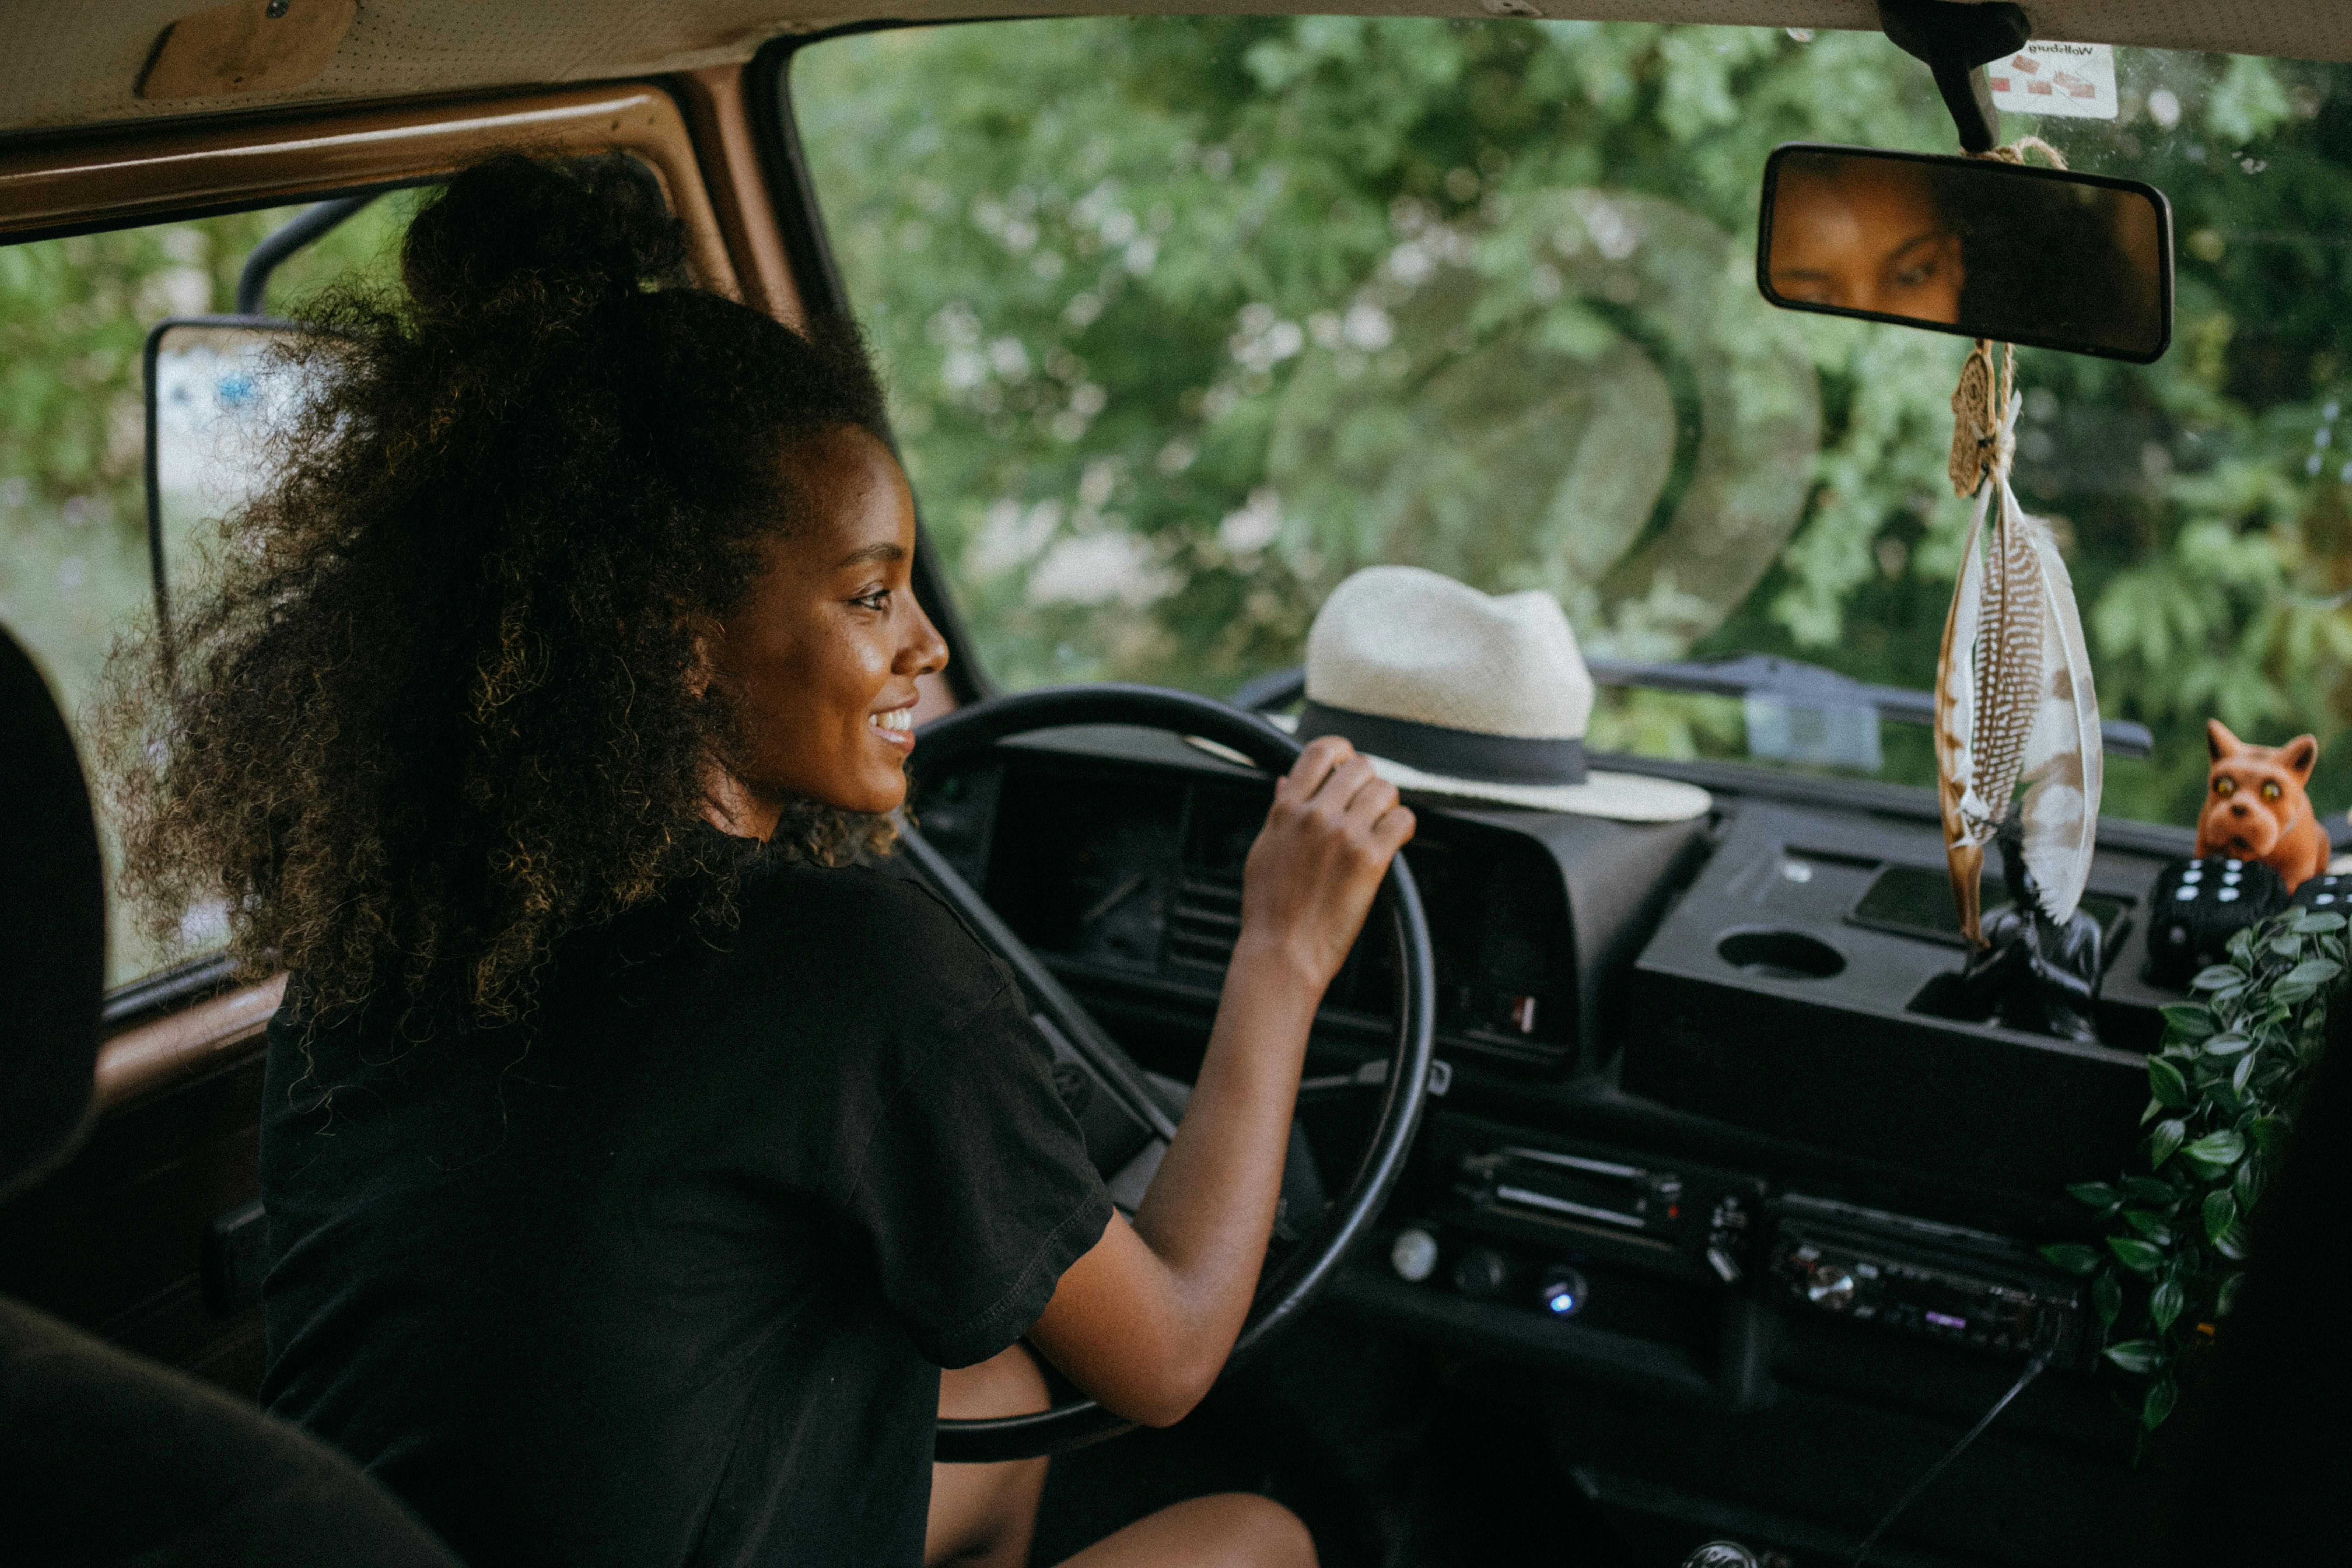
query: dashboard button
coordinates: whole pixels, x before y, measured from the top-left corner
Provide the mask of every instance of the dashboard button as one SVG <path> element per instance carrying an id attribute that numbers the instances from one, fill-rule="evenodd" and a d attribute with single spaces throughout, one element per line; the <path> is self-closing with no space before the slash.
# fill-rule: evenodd
<path id="1" fill-rule="evenodd" d="M 1538 1305 L 1550 1316 L 1562 1319 L 1576 1315 L 1586 1304 L 1590 1289 L 1580 1271 L 1565 1265 L 1556 1265 L 1547 1269 L 1541 1278 L 1538 1293 Z"/>
<path id="2" fill-rule="evenodd" d="M 1452 1271 L 1453 1283 L 1462 1294 L 1479 1299 L 1490 1299 L 1501 1293 L 1508 1279 L 1508 1265 L 1499 1254 L 1490 1248 L 1475 1247 L 1460 1256 Z"/>
<path id="3" fill-rule="evenodd" d="M 1419 1283 L 1429 1279 L 1435 1270 L 1439 1256 L 1439 1246 L 1434 1237 L 1426 1230 L 1416 1226 L 1404 1228 L 1396 1237 L 1390 1253 L 1390 1261 L 1396 1275 L 1409 1282 Z"/>
<path id="4" fill-rule="evenodd" d="M 1844 1311 L 1854 1303 L 1855 1281 L 1853 1274 L 1846 1267 L 1824 1262 L 1813 1268 L 1804 1288 L 1808 1300 L 1829 1310 Z"/>

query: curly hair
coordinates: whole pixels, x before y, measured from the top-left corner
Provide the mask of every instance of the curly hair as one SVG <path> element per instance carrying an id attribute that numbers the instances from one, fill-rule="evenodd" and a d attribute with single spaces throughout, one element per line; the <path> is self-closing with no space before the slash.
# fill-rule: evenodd
<path id="1" fill-rule="evenodd" d="M 529 1016 L 537 973 L 562 937 L 688 887 L 696 918 L 726 920 L 740 858 L 698 826 L 709 769 L 730 755 L 738 724 L 721 693 L 697 694 L 698 638 L 745 600 L 764 536 L 807 518 L 812 501 L 793 472 L 795 444 L 835 427 L 883 428 L 880 388 L 851 329 L 798 332 L 751 309 L 683 284 L 683 234 L 643 170 L 621 158 L 562 166 L 509 155 L 462 173 L 414 221 L 404 241 L 400 295 L 335 292 L 314 303 L 289 357 L 303 402 L 272 447 L 272 483 L 226 522 L 207 593 L 175 620 L 117 650 L 106 744 L 129 891 L 160 934 L 192 907 L 220 900 L 246 972 L 294 971 L 314 1019 L 383 995 L 492 1024 Z M 887 845 L 885 821 L 810 804 L 787 812 L 772 849 L 838 864 Z"/>

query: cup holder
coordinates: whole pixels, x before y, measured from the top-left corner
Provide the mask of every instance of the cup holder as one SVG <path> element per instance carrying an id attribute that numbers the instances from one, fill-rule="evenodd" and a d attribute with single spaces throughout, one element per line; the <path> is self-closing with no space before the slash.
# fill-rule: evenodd
<path id="1" fill-rule="evenodd" d="M 1718 939 L 1715 951 L 1721 959 L 1746 973 L 1760 977 L 1787 980 L 1826 979 L 1839 974 L 1847 963 L 1843 954 L 1824 941 L 1804 932 L 1782 930 L 1748 930 L 1730 932 Z"/>

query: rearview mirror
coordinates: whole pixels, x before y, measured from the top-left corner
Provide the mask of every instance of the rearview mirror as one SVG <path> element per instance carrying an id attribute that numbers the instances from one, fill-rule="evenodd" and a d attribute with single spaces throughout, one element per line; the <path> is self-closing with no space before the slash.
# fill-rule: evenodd
<path id="1" fill-rule="evenodd" d="M 1797 143 L 1777 148 L 1765 167 L 1758 258 L 1759 287 L 1772 304 L 2144 363 L 2160 358 L 2170 340 L 2173 276 L 2169 207 L 2159 190 L 2141 183 L 1988 160 Z"/>
<path id="2" fill-rule="evenodd" d="M 159 620 L 168 626 L 173 588 L 186 585 L 199 570 L 211 529 L 253 495 L 269 473 L 269 437 L 291 418 L 299 399 L 296 372 L 281 350 L 296 330 L 289 324 L 257 315 L 168 319 L 150 331 L 145 350 L 147 516 L 150 556 Z"/>

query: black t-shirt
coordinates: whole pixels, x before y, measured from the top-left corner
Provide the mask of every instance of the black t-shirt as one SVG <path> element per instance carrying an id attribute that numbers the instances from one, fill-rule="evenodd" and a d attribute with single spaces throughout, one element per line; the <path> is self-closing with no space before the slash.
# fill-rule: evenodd
<path id="1" fill-rule="evenodd" d="M 440 1038 L 385 1006 L 308 1041 L 290 1006 L 272 1022 L 261 1176 L 269 1229 L 268 1405 L 337 1444 L 415 1506 L 473 1568 L 519 1564 L 916 1564 L 921 1556 L 940 1366 L 971 1364 L 1014 1342 L 1041 1313 L 1063 1271 L 1098 1239 L 1112 1210 L 1009 973 L 929 890 L 876 871 L 765 863 L 745 876 L 737 927 L 714 933 L 653 909 L 566 944 L 541 991 L 540 1018 L 527 1051 L 509 1030 Z"/>

